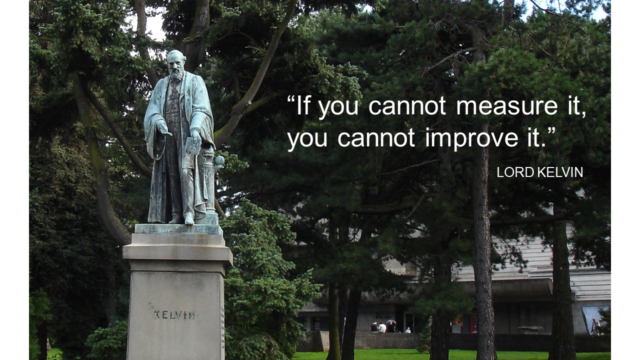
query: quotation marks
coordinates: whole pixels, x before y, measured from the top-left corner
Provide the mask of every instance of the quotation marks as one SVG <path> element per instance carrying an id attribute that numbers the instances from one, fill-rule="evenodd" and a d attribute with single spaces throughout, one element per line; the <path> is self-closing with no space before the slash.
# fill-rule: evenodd
<path id="1" fill-rule="evenodd" d="M 531 129 L 533 128 L 528 128 L 528 146 L 531 147 L 531 146 L 538 147 L 545 147 L 545 143 L 539 143 L 538 140 L 538 135 L 540 135 L 537 128 Z M 548 134 L 555 134 L 555 130 L 556 131 L 555 127 L 548 127 Z"/>
<path id="2" fill-rule="evenodd" d="M 289 102 L 293 102 L 297 101 L 295 99 L 295 95 L 290 95 L 287 97 L 287 101 Z"/>
<path id="3" fill-rule="evenodd" d="M 548 133 L 551 134 L 555 134 L 555 127 L 548 127 Z M 546 144 L 542 143 L 542 147 L 546 146 L 544 145 Z"/>

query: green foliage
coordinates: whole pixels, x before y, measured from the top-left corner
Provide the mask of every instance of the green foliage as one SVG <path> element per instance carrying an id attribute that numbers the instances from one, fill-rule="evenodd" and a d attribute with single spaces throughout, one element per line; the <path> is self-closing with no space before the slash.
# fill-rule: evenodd
<path id="1" fill-rule="evenodd" d="M 283 259 L 279 245 L 291 243 L 295 238 L 295 233 L 291 232 L 289 221 L 283 216 L 275 212 L 262 209 L 245 199 L 229 218 L 220 222 L 225 231 L 227 244 L 234 254 L 234 267 L 228 271 L 225 288 L 226 357 L 233 360 L 284 359 L 293 357 L 298 340 L 302 334 L 299 323 L 295 319 L 300 308 L 318 295 L 319 286 L 311 283 L 311 270 L 296 278 L 291 276 L 294 264 Z"/>
<path id="2" fill-rule="evenodd" d="M 599 311 L 600 317 L 601 315 L 600 325 L 597 330 L 604 336 L 611 338 L 611 307 L 606 308 L 608 309 L 601 308 Z"/>
<path id="3" fill-rule="evenodd" d="M 428 352 L 430 353 L 431 345 L 431 335 L 432 319 L 430 316 L 423 331 L 418 335 L 420 336 L 419 345 L 416 349 L 419 353 L 423 353 Z"/>
<path id="4" fill-rule="evenodd" d="M 417 300 L 415 304 L 411 309 L 415 314 L 426 318 L 432 315 L 438 314 L 446 317 L 452 319 L 461 314 L 469 313 L 474 305 L 474 299 L 465 294 L 461 287 L 456 283 L 447 283 L 430 281 L 424 284 L 424 288 L 420 296 Z"/>
<path id="5" fill-rule="evenodd" d="M 34 291 L 29 294 L 29 360 L 36 360 L 41 351 L 38 343 L 37 328 L 41 323 L 49 320 L 52 318 L 50 312 L 50 302 L 46 293 L 41 289 Z"/>
<path id="6" fill-rule="evenodd" d="M 229 174 L 239 173 L 248 168 L 249 164 L 243 161 L 238 158 L 237 154 L 231 154 L 226 151 L 219 151 L 215 154 L 221 156 L 225 159 L 224 168 L 219 170 L 220 173 L 224 174 L 231 173 Z"/>
<path id="7" fill-rule="evenodd" d="M 248 360 L 261 359 L 285 360 L 291 358 L 284 353 L 277 342 L 274 337 L 266 333 L 250 334 L 237 340 L 233 335 L 227 333 L 227 344 L 233 344 L 233 348 L 231 349 L 227 346 L 225 356 L 234 359 Z"/>
<path id="8" fill-rule="evenodd" d="M 99 360 L 122 360 L 126 359 L 128 325 L 128 321 L 117 321 L 113 327 L 103 328 L 99 328 L 87 338 L 86 345 L 91 348 L 91 352 L 87 356 L 88 359 Z"/>
<path id="9" fill-rule="evenodd" d="M 144 62 L 138 57 L 132 57 L 129 52 L 133 50 L 133 31 L 125 29 L 125 18 L 129 10 L 127 1 L 121 0 L 87 1 L 55 0 L 55 20 L 53 25 L 44 32 L 53 37 L 55 46 L 52 61 L 62 84 L 66 83 L 66 76 L 74 72 L 80 72 L 92 80 L 99 80 L 123 87 L 119 89 L 105 89 L 112 99 L 120 102 L 120 108 L 123 108 L 122 100 L 132 100 L 125 97 L 123 90 L 129 90 L 129 96 L 134 95 L 130 92 L 136 88 L 136 80 L 141 78 Z"/>
<path id="10" fill-rule="evenodd" d="M 61 360 L 63 359 L 63 355 L 62 351 L 58 348 L 52 348 L 47 354 L 47 360 Z"/>
<path id="11" fill-rule="evenodd" d="M 541 216 L 547 216 L 550 203 L 572 215 L 573 234 L 571 238 L 575 263 L 582 265 L 593 265 L 606 268 L 610 267 L 610 221 L 611 111 L 611 47 L 610 24 L 605 20 L 599 22 L 567 13 L 558 16 L 536 11 L 527 21 L 499 38 L 501 46 L 491 53 L 486 64 L 470 67 L 459 85 L 463 97 L 522 102 L 536 99 L 555 100 L 558 104 L 558 113 L 554 115 L 526 116 L 483 116 L 491 125 L 492 129 L 516 132 L 524 142 L 529 128 L 545 129 L 555 127 L 555 135 L 543 136 L 544 147 L 526 147 L 528 156 L 518 159 L 518 166 L 575 166 L 584 168 L 585 177 L 568 179 L 539 178 L 532 182 L 527 179 L 490 178 L 491 187 L 496 189 L 492 199 L 492 208 L 496 209 L 493 219 Z M 548 225 L 496 229 L 495 234 L 504 238 L 516 238 L 524 234 L 550 238 Z M 509 166 L 508 150 L 498 149 L 492 153 L 492 166 Z M 585 116 L 569 115 L 568 98 L 580 98 L 580 111 L 584 111 Z"/>
<path id="12" fill-rule="evenodd" d="M 75 133 L 67 133 L 65 137 L 56 137 L 48 149 L 38 148 L 30 153 L 30 181 L 29 206 L 30 226 L 29 247 L 31 279 L 31 291 L 44 290 L 49 298 L 52 317 L 48 324 L 48 330 L 66 356 L 82 355 L 85 351 L 84 341 L 98 326 L 107 326 L 111 318 L 126 317 L 128 296 L 125 291 L 128 286 L 125 264 L 121 257 L 121 249 L 113 244 L 100 222 L 95 204 L 93 176 L 90 161 L 84 151 L 84 144 L 77 138 Z"/>

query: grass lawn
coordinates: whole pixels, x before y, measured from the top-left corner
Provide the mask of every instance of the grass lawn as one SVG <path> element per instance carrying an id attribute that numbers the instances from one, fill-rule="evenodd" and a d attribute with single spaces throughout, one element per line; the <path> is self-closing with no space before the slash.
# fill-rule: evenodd
<path id="1" fill-rule="evenodd" d="M 355 350 L 355 360 L 429 360 L 429 353 L 421 354 L 412 349 L 379 349 L 375 350 Z M 548 360 L 548 353 L 544 352 L 516 352 L 498 351 L 498 360 Z M 476 360 L 476 352 L 465 350 L 450 350 L 450 360 Z M 609 353 L 577 353 L 577 360 L 611 360 L 611 354 Z M 308 360 L 326 360 L 327 352 L 322 353 L 318 352 L 314 353 L 308 352 L 303 353 L 296 353 L 293 359 Z"/>
<path id="2" fill-rule="evenodd" d="M 61 360 L 62 358 L 62 352 L 60 349 L 56 348 L 52 348 L 52 350 L 47 352 L 47 360 Z"/>
<path id="3" fill-rule="evenodd" d="M 355 360 L 429 360 L 429 354 L 421 354 L 413 349 L 380 349 L 376 350 L 355 350 Z M 544 352 L 516 352 L 498 351 L 498 360 L 548 360 L 548 353 Z M 450 350 L 450 360 L 476 360 L 476 352 L 465 350 Z M 295 354 L 294 359 L 305 360 L 325 360 L 327 356 L 327 352 L 303 352 Z M 577 360 L 611 360 L 611 353 L 577 353 Z M 59 349 L 55 348 L 48 352 L 47 360 L 60 360 L 62 352 Z"/>

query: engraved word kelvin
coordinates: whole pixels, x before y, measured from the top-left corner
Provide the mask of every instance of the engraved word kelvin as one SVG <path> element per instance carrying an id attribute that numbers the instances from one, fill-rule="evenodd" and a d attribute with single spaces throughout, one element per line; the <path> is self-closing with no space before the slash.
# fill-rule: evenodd
<path id="1" fill-rule="evenodd" d="M 182 319 L 187 320 L 187 318 L 191 320 L 196 318 L 195 317 L 195 312 L 179 311 L 167 311 L 157 310 L 159 311 L 154 311 L 153 318 L 156 319 L 176 319 L 178 320 L 182 318 Z"/>

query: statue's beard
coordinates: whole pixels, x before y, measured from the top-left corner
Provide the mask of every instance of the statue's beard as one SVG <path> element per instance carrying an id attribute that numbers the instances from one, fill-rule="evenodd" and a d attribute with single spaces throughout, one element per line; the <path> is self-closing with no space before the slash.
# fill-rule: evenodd
<path id="1" fill-rule="evenodd" d="M 170 77 L 172 81 L 178 81 L 182 80 L 183 76 L 183 71 L 180 70 L 180 69 L 176 69 L 172 71 Z"/>

